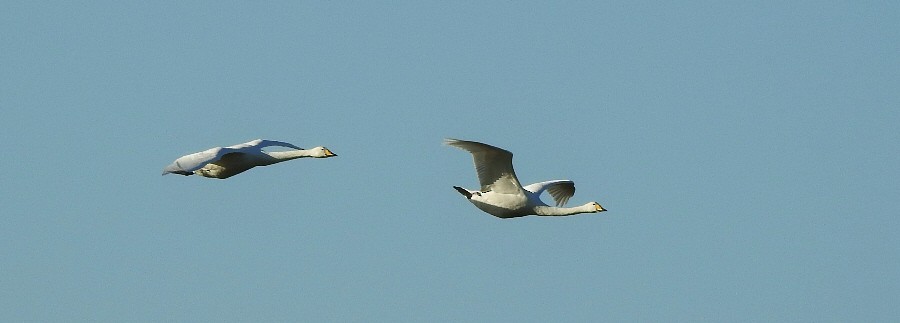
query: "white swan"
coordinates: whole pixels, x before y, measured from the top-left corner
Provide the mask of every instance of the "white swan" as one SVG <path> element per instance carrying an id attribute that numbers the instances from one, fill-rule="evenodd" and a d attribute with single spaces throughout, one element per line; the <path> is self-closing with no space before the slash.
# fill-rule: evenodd
<path id="1" fill-rule="evenodd" d="M 310 149 L 303 149 L 289 143 L 269 140 L 258 139 L 246 143 L 225 147 L 218 147 L 180 157 L 164 169 L 162 175 L 173 173 L 188 176 L 194 174 L 200 175 L 205 177 L 223 179 L 236 175 L 257 166 L 265 166 L 288 160 L 305 157 L 324 158 L 338 156 L 326 148 L 321 146 Z M 266 152 L 261 149 L 271 146 L 279 146 L 292 148 L 296 150 Z"/>
<path id="2" fill-rule="evenodd" d="M 467 198 L 470 202 L 483 211 L 500 218 L 511 218 L 529 215 L 550 216 L 563 216 L 584 213 L 590 213 L 607 211 L 598 202 L 592 202 L 576 207 L 563 207 L 575 191 L 574 182 L 567 180 L 555 180 L 531 184 L 523 187 L 518 180 L 514 171 L 512 163 L 513 153 L 500 148 L 477 142 L 452 139 L 445 139 L 445 144 L 465 150 L 472 154 L 481 189 L 474 191 L 455 186 L 456 190 Z M 546 190 L 556 202 L 556 207 L 547 205 L 540 200 L 540 195 Z"/>

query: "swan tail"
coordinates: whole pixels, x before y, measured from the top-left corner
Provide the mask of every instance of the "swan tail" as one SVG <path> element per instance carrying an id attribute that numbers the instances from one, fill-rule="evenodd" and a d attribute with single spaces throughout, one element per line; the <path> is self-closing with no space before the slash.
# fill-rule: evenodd
<path id="1" fill-rule="evenodd" d="M 464 195 L 467 199 L 471 199 L 472 193 L 471 193 L 467 190 L 457 186 L 453 186 L 453 188 L 457 190 L 460 194 Z"/>

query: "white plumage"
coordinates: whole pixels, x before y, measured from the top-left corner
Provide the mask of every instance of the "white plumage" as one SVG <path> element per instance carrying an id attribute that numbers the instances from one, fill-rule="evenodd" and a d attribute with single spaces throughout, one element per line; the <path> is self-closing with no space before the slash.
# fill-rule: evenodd
<path id="1" fill-rule="evenodd" d="M 470 190 L 455 186 L 453 187 L 481 210 L 500 218 L 510 218 L 530 215 L 553 216 L 563 216 L 582 213 L 590 213 L 606 211 L 598 202 L 592 202 L 576 207 L 563 207 L 575 193 L 574 182 L 567 180 L 554 180 L 531 184 L 523 187 L 517 178 L 512 165 L 512 153 L 503 149 L 478 142 L 453 139 L 446 139 L 445 144 L 465 150 L 472 154 L 477 175 L 481 186 L 480 190 Z M 548 192 L 556 203 L 556 207 L 547 205 L 540 200 L 540 196 L 544 191 Z"/>
<path id="2" fill-rule="evenodd" d="M 303 149 L 289 143 L 270 140 L 257 139 L 246 143 L 225 147 L 217 147 L 180 157 L 164 169 L 162 175 L 173 173 L 187 176 L 195 174 L 211 178 L 224 179 L 243 172 L 257 166 L 265 166 L 288 160 L 305 157 L 324 158 L 338 156 L 322 146 L 309 149 Z M 277 146 L 291 148 L 294 150 L 266 152 L 262 148 Z"/>

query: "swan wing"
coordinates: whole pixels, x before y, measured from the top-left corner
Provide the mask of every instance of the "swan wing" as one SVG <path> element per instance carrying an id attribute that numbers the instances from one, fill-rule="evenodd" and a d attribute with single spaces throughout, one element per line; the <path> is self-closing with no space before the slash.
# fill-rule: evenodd
<path id="1" fill-rule="evenodd" d="M 183 156 L 178 158 L 164 169 L 163 175 L 170 173 L 189 175 L 207 164 L 218 161 L 225 155 L 230 153 L 241 152 L 237 149 L 228 147 L 216 147 L 203 151 Z"/>
<path id="2" fill-rule="evenodd" d="M 278 146 L 291 148 L 299 150 L 303 150 L 301 148 L 289 143 L 279 141 L 260 139 L 256 139 L 248 142 L 227 147 L 225 148 L 240 149 L 246 149 L 251 148 L 256 150 L 260 150 L 267 147 L 274 146 Z"/>
<path id="3" fill-rule="evenodd" d="M 522 194 L 522 187 L 515 174 L 512 163 L 513 153 L 500 148 L 477 142 L 453 139 L 445 139 L 444 144 L 451 146 L 467 151 L 473 155 L 476 171 L 481 187 L 481 191 L 492 191 L 504 194 Z"/>
<path id="4" fill-rule="evenodd" d="M 555 202 L 557 207 L 561 207 L 565 205 L 575 192 L 574 182 L 567 180 L 554 180 L 531 184 L 524 187 L 525 190 L 535 193 L 535 195 L 539 197 L 545 190 L 549 193 Z"/>

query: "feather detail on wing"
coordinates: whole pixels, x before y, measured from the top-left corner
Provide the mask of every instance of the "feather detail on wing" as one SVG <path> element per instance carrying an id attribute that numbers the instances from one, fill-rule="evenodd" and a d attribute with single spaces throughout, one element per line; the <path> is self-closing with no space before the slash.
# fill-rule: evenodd
<path id="1" fill-rule="evenodd" d="M 220 147 L 216 147 L 204 151 L 183 156 L 177 159 L 165 168 L 163 174 L 172 173 L 188 175 L 208 164 L 219 160 L 224 155 L 238 151 L 238 149 Z"/>
<path id="2" fill-rule="evenodd" d="M 227 147 L 228 148 L 239 149 L 253 147 L 260 149 L 271 146 L 279 146 L 291 148 L 301 150 L 301 148 L 289 143 L 271 140 L 258 139 L 245 143 L 244 143 Z"/>
<path id="3" fill-rule="evenodd" d="M 564 206 L 575 193 L 575 189 L 574 182 L 567 180 L 552 180 L 554 181 L 549 181 L 531 184 L 523 188 L 526 190 L 532 192 L 539 196 L 545 189 L 550 194 L 558 207 Z"/>
<path id="4" fill-rule="evenodd" d="M 469 141 L 453 139 L 447 139 L 443 142 L 448 145 L 467 151 L 472 154 L 476 171 L 481 187 L 481 191 L 493 191 L 498 193 L 509 194 L 521 193 L 521 186 L 515 174 L 512 163 L 513 153 L 500 148 L 481 143 Z"/>

